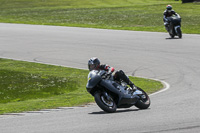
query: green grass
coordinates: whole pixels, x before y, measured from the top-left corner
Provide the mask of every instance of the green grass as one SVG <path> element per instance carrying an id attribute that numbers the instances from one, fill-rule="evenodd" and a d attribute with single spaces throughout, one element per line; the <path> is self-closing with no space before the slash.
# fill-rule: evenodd
<path id="1" fill-rule="evenodd" d="M 63 106 L 75 106 L 82 105 L 86 103 L 93 102 L 94 100 L 92 96 L 87 92 L 85 87 L 87 82 L 87 76 L 89 71 L 58 66 L 48 65 L 36 63 L 27 62 L 23 61 L 18 61 L 7 59 L 0 59 L 0 114 L 18 112 L 39 110 L 42 109 L 55 108 Z M 160 82 L 152 80 L 134 77 L 135 78 L 131 77 L 131 80 L 138 86 L 139 86 L 149 93 L 152 93 L 164 87 Z"/>
<path id="2" fill-rule="evenodd" d="M 182 4 L 181 1 L 167 0 L 103 0 L 0 0 L 0 22 L 13 23 L 37 24 L 42 25 L 53 25 L 66 26 L 83 27 L 87 27 L 109 29 L 127 30 L 146 31 L 166 32 L 162 20 L 163 16 L 163 12 L 167 4 L 171 4 L 174 10 L 180 14 L 182 18 L 182 29 L 183 33 L 191 33 L 200 34 L 200 4 L 196 3 Z"/>

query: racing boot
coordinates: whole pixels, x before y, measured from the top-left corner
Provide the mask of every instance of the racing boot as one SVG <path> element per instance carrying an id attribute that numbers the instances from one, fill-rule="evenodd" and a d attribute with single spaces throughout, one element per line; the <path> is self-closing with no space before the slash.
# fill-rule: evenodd
<path id="1" fill-rule="evenodd" d="M 127 84 L 131 87 L 133 92 L 136 91 L 136 85 L 135 87 L 134 83 L 131 82 L 129 78 L 127 79 L 128 83 Z"/>
<path id="2" fill-rule="evenodd" d="M 115 74 L 117 78 L 122 80 L 128 84 L 126 85 L 129 85 L 132 89 L 133 93 L 136 89 L 136 85 L 135 87 L 134 82 L 133 84 L 130 80 L 125 74 L 122 70 L 120 70 L 115 73 Z"/>

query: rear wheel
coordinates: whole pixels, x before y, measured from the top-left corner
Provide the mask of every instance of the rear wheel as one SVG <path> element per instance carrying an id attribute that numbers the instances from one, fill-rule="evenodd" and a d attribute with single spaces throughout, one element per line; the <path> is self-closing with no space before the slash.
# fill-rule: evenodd
<path id="1" fill-rule="evenodd" d="M 95 96 L 95 100 L 97 104 L 100 108 L 106 112 L 111 113 L 115 112 L 117 107 L 116 104 L 111 96 L 109 94 L 107 97 L 101 92 L 97 92 L 96 94 L 95 92 L 94 98 Z"/>
<path id="2" fill-rule="evenodd" d="M 141 97 L 140 98 L 135 105 L 137 107 L 140 109 L 147 109 L 150 105 L 150 99 L 148 95 L 147 95 L 145 91 L 140 88 L 137 89 L 139 90 L 143 93 L 137 96 Z"/>

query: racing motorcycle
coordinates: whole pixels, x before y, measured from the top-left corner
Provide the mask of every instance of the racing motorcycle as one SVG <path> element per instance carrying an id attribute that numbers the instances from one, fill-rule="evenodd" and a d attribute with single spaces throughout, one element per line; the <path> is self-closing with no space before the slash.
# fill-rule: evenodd
<path id="1" fill-rule="evenodd" d="M 134 105 L 138 108 L 141 109 L 147 109 L 150 105 L 150 99 L 146 92 L 140 88 L 138 87 L 135 88 L 137 89 L 133 91 L 132 88 L 128 87 L 126 83 L 122 81 L 115 81 L 112 74 L 107 72 L 104 70 L 92 70 L 88 75 L 88 81 L 86 87 L 87 91 L 93 96 L 94 96 L 95 101 L 100 108 L 106 112 L 111 113 L 115 112 L 117 108 L 128 108 Z"/>
<path id="2" fill-rule="evenodd" d="M 181 24 L 181 20 L 180 16 L 170 16 L 172 17 L 167 17 L 167 18 L 169 22 L 169 26 L 168 24 L 169 31 L 168 29 L 169 35 L 172 37 L 170 38 L 174 38 L 174 36 L 179 36 L 177 37 L 182 38 Z"/>

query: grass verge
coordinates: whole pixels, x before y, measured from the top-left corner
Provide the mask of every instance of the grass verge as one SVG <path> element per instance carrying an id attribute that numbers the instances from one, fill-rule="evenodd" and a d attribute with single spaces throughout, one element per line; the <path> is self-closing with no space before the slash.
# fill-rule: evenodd
<path id="1" fill-rule="evenodd" d="M 10 113 L 14 113 L 28 111 L 32 111 L 44 109 L 55 108 L 63 106 L 76 106 L 88 103 L 94 101 L 93 97 L 87 92 L 85 86 L 87 82 L 87 78 L 88 70 L 83 70 L 64 67 L 58 66 L 48 65 L 37 63 L 33 63 L 29 62 L 12 60 L 8 59 L 0 59 L 0 114 Z M 151 93 L 156 91 L 162 88 L 164 86 L 160 82 L 152 80 L 134 77 L 129 78 L 138 86 L 144 89 L 146 92 Z"/>
<path id="2" fill-rule="evenodd" d="M 128 30 L 143 31 L 147 31 L 166 32 L 166 31 L 163 25 L 163 12 L 165 9 L 166 5 L 171 4 L 176 12 L 179 13 L 182 18 L 182 29 L 183 33 L 189 33 L 200 34 L 200 15 L 200 3 L 192 3 L 182 4 L 181 1 L 169 0 L 109 0 L 2 0 L 0 3 L 0 22 L 13 23 L 35 24 L 44 25 L 57 25 L 62 26 L 85 27 L 98 28 L 109 29 Z"/>

